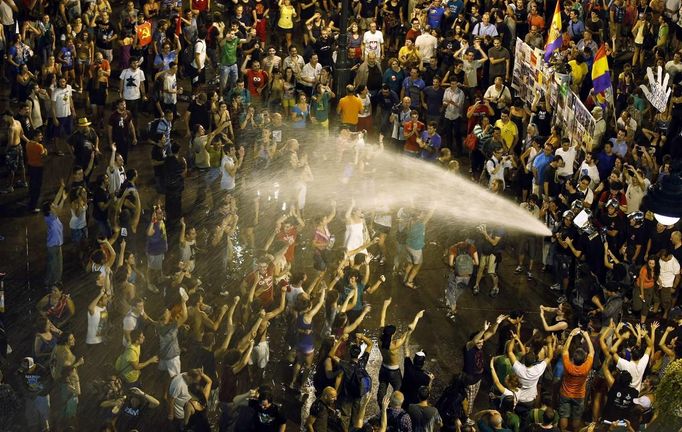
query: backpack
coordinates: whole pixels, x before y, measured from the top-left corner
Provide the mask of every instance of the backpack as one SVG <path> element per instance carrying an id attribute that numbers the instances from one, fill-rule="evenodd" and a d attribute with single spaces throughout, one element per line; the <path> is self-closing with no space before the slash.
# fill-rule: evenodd
<path id="1" fill-rule="evenodd" d="M 475 150 L 478 146 L 479 142 L 478 137 L 473 133 L 469 133 L 466 137 L 464 141 L 464 146 L 467 150 L 471 151 Z"/>
<path id="2" fill-rule="evenodd" d="M 404 416 L 409 414 L 406 411 L 402 410 L 397 416 L 389 418 L 387 424 L 386 432 L 399 432 L 402 430 L 401 426 L 401 422 Z"/>
<path id="3" fill-rule="evenodd" d="M 345 378 L 346 390 L 351 397 L 355 399 L 359 399 L 371 391 L 372 385 L 372 380 L 365 368 L 357 363 L 350 366 L 352 367 L 349 377 Z"/>
<path id="4" fill-rule="evenodd" d="M 156 118 L 148 122 L 146 126 L 141 132 L 141 141 L 151 140 L 155 134 L 161 121 L 161 118 Z"/>
<path id="5" fill-rule="evenodd" d="M 466 417 L 463 408 L 462 403 L 464 400 L 463 392 L 458 392 L 453 386 L 446 388 L 446 389 L 438 400 L 435 405 L 442 419 L 444 424 L 453 424 L 457 420 Z"/>
<path id="6" fill-rule="evenodd" d="M 458 248 L 456 256 L 454 262 L 455 271 L 458 276 L 468 276 L 473 274 L 474 264 L 473 260 L 470 254 L 466 251 L 462 251 Z"/>

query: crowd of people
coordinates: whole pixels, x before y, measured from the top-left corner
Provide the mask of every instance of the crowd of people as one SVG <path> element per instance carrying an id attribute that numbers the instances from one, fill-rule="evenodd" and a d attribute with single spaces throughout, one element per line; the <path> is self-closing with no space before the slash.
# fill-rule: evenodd
<path id="1" fill-rule="evenodd" d="M 111 2 L 107 0 L 0 0 L 0 43 L 5 55 L 0 72 L 11 91 L 3 119 L 5 129 L 3 199 L 25 201 L 25 218 L 41 212 L 46 232 L 44 278 L 35 321 L 26 317 L 6 327 L 13 350 L 0 372 L 0 429 L 4 431 L 137 430 L 280 432 L 297 427 L 307 431 L 514 431 L 638 431 L 658 422 L 669 432 L 680 418 L 659 413 L 658 387 L 682 352 L 678 299 L 682 239 L 678 223 L 660 223 L 646 204 L 647 189 L 667 176 L 678 175 L 682 126 L 682 6 L 678 0 L 561 1 L 562 43 L 551 59 L 556 68 L 570 71 L 570 87 L 591 111 L 597 123 L 591 146 L 568 139 L 547 94 L 540 91 L 526 104 L 511 86 L 516 37 L 542 50 L 556 5 L 553 1 L 361 0 L 350 2 L 350 22 L 341 22 L 340 3 L 314 0 L 156 0 Z M 505 199 L 515 201 L 552 233 L 544 238 L 483 224 L 456 230 L 445 241 L 439 236 L 437 202 L 416 201 L 410 206 L 369 205 L 357 192 L 381 170 L 377 157 L 388 152 L 464 176 Z M 446 314 L 466 343 L 454 358 L 433 358 L 459 372 L 438 377 L 426 361 L 431 349 L 412 336 L 425 314 Z M 419 282 L 428 236 L 442 246 L 444 309 L 435 303 L 402 323 L 407 300 L 430 288 Z M 669 76 L 672 95 L 665 110 L 658 112 L 640 90 L 646 65 L 660 65 Z M 592 90 L 591 70 L 598 47 L 605 45 L 614 88 L 614 106 L 601 105 Z M 556 298 L 554 304 L 512 311 L 491 299 L 513 295 L 522 277 L 533 282 L 539 298 Z M 498 305 L 503 314 L 481 308 L 483 323 L 463 320 L 457 304 L 464 294 L 480 306 Z M 337 59 L 348 57 L 352 76 L 348 82 L 335 82 Z M 501 259 L 514 261 L 509 291 L 501 288 Z M 34 343 L 12 339 L 12 328 L 35 326 Z M 288 398 L 307 407 L 292 414 L 281 406 Z M 347 53 L 339 52 L 339 34 L 347 31 Z M 365 322 L 369 314 L 379 316 L 378 328 Z M 401 299 L 389 297 L 389 283 Z M 369 364 L 379 358 L 378 374 Z"/>

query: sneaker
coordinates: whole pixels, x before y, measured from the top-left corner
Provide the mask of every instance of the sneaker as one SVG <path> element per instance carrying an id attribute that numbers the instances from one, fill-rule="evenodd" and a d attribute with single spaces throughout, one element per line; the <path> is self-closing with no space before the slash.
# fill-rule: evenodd
<path id="1" fill-rule="evenodd" d="M 551 271 L 550 266 L 545 265 L 544 267 L 543 265 L 542 272 L 545 273 L 549 273 Z"/>
<path id="2" fill-rule="evenodd" d="M 0 191 L 0 193 L 5 194 L 13 193 L 14 192 L 14 188 L 12 187 L 10 187 L 6 189 Z"/>
<path id="3" fill-rule="evenodd" d="M 40 213 L 41 210 L 39 208 L 35 208 L 30 211 L 35 214 Z"/>
<path id="4" fill-rule="evenodd" d="M 63 157 L 65 155 L 64 152 L 58 150 L 57 152 L 56 150 L 54 154 L 59 157 Z"/>
<path id="5" fill-rule="evenodd" d="M 26 188 L 29 186 L 23 181 L 20 180 L 16 182 L 16 187 L 21 188 Z"/>
<path id="6" fill-rule="evenodd" d="M 527 280 L 531 280 L 533 279 L 533 275 L 531 271 L 528 271 L 527 274 Z"/>
<path id="7" fill-rule="evenodd" d="M 473 288 L 473 293 L 474 295 L 478 295 L 480 291 L 480 289 L 478 285 L 475 285 Z"/>
<path id="8" fill-rule="evenodd" d="M 489 294 L 490 297 L 493 298 L 497 297 L 497 296 L 499 293 L 499 288 L 497 287 L 493 288 L 492 288 Z"/>
<path id="9" fill-rule="evenodd" d="M 550 286 L 550 290 L 555 291 L 560 291 L 561 287 L 559 283 L 556 283 Z"/>
<path id="10" fill-rule="evenodd" d="M 147 285 L 147 290 L 152 293 L 157 294 L 159 293 L 159 289 L 154 285 L 150 283 L 150 284 Z"/>
<path id="11" fill-rule="evenodd" d="M 221 290 L 219 293 L 220 296 L 226 297 L 230 295 L 229 291 L 227 290 Z"/>
<path id="12" fill-rule="evenodd" d="M 519 265 L 518 265 L 514 271 L 515 274 L 521 274 L 523 271 L 523 267 Z"/>
<path id="13" fill-rule="evenodd" d="M 567 298 L 565 295 L 562 295 L 557 299 L 557 303 L 561 304 L 567 302 L 568 299 Z"/>

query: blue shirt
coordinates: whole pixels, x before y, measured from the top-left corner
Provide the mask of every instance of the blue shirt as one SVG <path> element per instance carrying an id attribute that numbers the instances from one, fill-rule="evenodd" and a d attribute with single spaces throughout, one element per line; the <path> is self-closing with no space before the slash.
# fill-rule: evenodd
<path id="1" fill-rule="evenodd" d="M 420 158 L 424 160 L 432 161 L 436 159 L 438 155 L 439 151 L 441 147 L 441 139 L 440 135 L 436 132 L 433 136 L 429 136 L 428 131 L 423 131 L 420 138 L 435 150 L 431 152 L 423 148 L 420 153 Z"/>
<path id="2" fill-rule="evenodd" d="M 615 138 L 613 138 L 610 140 L 613 145 L 613 153 L 619 156 L 624 157 L 625 157 L 628 149 L 628 144 L 624 141 L 619 141 Z"/>
<path id="3" fill-rule="evenodd" d="M 544 175 L 544 171 L 551 161 L 555 155 L 552 154 L 548 156 L 543 151 L 536 156 L 533 161 L 533 166 L 537 171 L 537 175 L 534 180 L 535 184 L 540 185 Z"/>
<path id="4" fill-rule="evenodd" d="M 162 53 L 157 54 L 154 61 L 154 67 L 159 68 L 159 71 L 168 70 L 171 62 L 177 62 L 177 56 L 175 51 L 170 51 L 167 56 Z"/>
<path id="5" fill-rule="evenodd" d="M 458 18 L 457 17 L 460 13 L 464 7 L 464 4 L 462 0 L 457 0 L 453 1 L 451 0 L 447 2 L 447 7 L 449 8 L 452 18 L 453 19 Z"/>
<path id="6" fill-rule="evenodd" d="M 47 227 L 47 247 L 58 247 L 63 245 L 63 226 L 59 218 L 55 214 L 51 213 L 49 215 L 44 217 Z"/>
<path id="7" fill-rule="evenodd" d="M 421 221 L 417 221 L 411 225 L 408 229 L 406 239 L 406 246 L 414 250 L 420 250 L 424 248 L 425 244 L 425 224 Z"/>
<path id="8" fill-rule="evenodd" d="M 431 7 L 428 9 L 427 22 L 431 29 L 440 29 L 441 24 L 445 11 L 446 10 L 442 7 Z"/>
<path id="9" fill-rule="evenodd" d="M 597 167 L 601 179 L 607 179 L 613 168 L 615 166 L 616 154 L 612 153 L 609 157 L 604 151 L 597 153 Z"/>

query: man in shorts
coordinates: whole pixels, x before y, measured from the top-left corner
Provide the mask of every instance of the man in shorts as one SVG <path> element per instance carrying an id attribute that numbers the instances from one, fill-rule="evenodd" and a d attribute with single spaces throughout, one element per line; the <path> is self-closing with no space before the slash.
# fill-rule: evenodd
<path id="1" fill-rule="evenodd" d="M 23 149 L 21 145 L 21 140 L 27 141 L 20 122 L 14 119 L 14 114 L 10 111 L 6 111 L 3 115 L 3 119 L 8 131 L 8 148 L 5 157 L 9 172 L 9 180 L 8 187 L 0 192 L 5 193 L 12 193 L 14 190 L 16 175 L 18 171 L 20 175 L 20 180 L 16 182 L 16 187 L 27 187 L 24 160 Z"/>
<path id="2" fill-rule="evenodd" d="M 489 295 L 494 298 L 499 294 L 498 277 L 496 273 L 497 261 L 496 254 L 498 253 L 503 232 L 496 228 L 489 231 L 486 225 L 482 224 L 477 227 L 479 234 L 475 242 L 479 255 L 479 266 L 473 291 L 476 296 L 480 291 L 480 283 L 483 278 L 484 274 L 488 274 L 492 280 L 493 286 L 490 291 Z"/>

